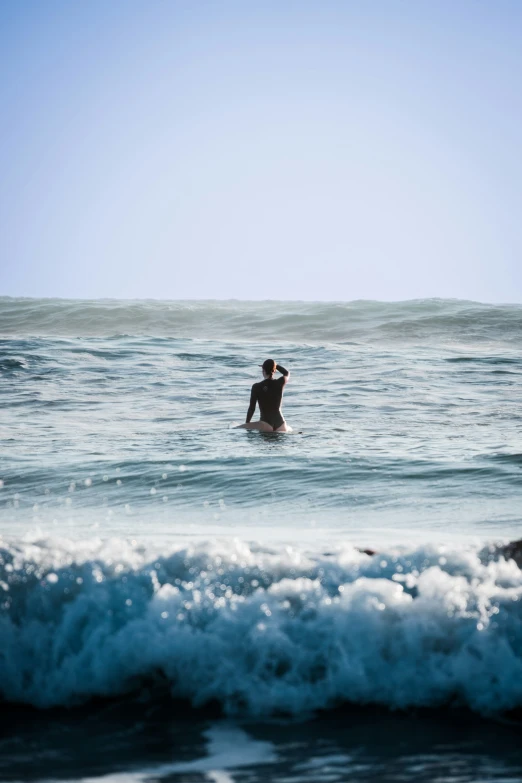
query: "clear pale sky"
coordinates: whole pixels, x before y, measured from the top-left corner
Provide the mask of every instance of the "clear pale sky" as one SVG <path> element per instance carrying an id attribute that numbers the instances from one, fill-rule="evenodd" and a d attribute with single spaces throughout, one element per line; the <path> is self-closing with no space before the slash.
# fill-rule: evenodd
<path id="1" fill-rule="evenodd" d="M 453 297 L 491 301 L 522 302 L 522 2 L 518 0 L 300 0 L 215 0 L 3 0 L 0 4 L 0 295 L 80 297 L 294 299 L 329 300 Z"/>

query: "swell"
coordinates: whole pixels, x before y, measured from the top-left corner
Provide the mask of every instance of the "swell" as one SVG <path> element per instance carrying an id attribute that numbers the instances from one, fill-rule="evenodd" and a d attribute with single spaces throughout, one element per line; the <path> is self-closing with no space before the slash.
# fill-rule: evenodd
<path id="1" fill-rule="evenodd" d="M 307 457 L 293 456 L 291 461 L 283 457 L 242 457 L 191 459 L 187 465 L 185 459 L 158 460 L 75 462 L 70 459 L 46 468 L 39 465 L 29 467 L 12 458 L 0 464 L 2 471 L 2 500 L 10 507 L 29 509 L 36 503 L 42 511 L 66 506 L 71 510 L 84 508 L 93 510 L 108 507 L 154 510 L 168 503 L 180 508 L 207 508 L 211 511 L 235 508 L 259 508 L 284 496 L 286 503 L 312 504 L 317 508 L 345 508 L 389 501 L 391 485 L 396 499 L 403 498 L 408 502 L 415 493 L 437 497 L 442 484 L 446 495 L 492 497 L 508 491 L 512 493 L 514 507 L 519 497 L 522 454 L 495 453 L 481 456 L 463 463 L 393 458 L 334 457 L 316 458 L 312 463 Z"/>
<path id="2" fill-rule="evenodd" d="M 340 303 L 206 301 L 150 301 L 30 299 L 2 297 L 0 301 L 0 336 L 74 336 L 107 337 L 119 335 L 152 336 L 156 337 L 247 340 L 254 341 L 273 339 L 303 342 L 330 342 L 339 343 L 382 340 L 421 341 L 428 338 L 459 342 L 500 340 L 511 344 L 522 336 L 522 305 L 491 305 L 455 300 L 419 300 L 394 303 L 363 301 Z"/>

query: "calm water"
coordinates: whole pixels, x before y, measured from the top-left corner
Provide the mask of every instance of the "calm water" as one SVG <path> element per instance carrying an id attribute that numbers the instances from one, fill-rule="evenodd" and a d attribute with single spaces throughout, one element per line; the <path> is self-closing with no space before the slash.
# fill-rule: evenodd
<path id="1" fill-rule="evenodd" d="M 152 689 L 199 706 L 213 702 L 235 720 L 266 720 L 282 713 L 298 717 L 349 702 L 403 708 L 460 706 L 485 716 L 522 707 L 522 572 L 492 551 L 492 542 L 521 537 L 522 495 L 522 307 L 439 300 L 401 303 L 77 302 L 2 298 L 0 302 L 0 531 L 2 538 L 0 577 L 0 689 L 7 702 L 55 708 Z M 221 725 L 202 728 L 187 752 L 189 768 L 163 769 L 177 780 L 254 780 L 258 766 L 285 757 L 274 731 L 270 739 L 246 738 L 244 763 L 202 768 L 232 737 Z M 251 384 L 260 378 L 257 365 L 271 355 L 293 374 L 284 397 L 284 415 L 295 431 L 289 436 L 233 430 L 245 418 Z M 481 776 L 469 777 L 481 749 L 462 753 L 462 780 L 508 780 L 521 761 L 507 753 Z M 285 780 L 318 780 L 321 734 L 316 723 L 306 723 L 318 746 Z M 337 736 L 330 780 L 340 780 L 363 751 Z M 42 765 L 21 767 L 11 779 L 80 779 Z M 382 778 L 382 745 L 357 779 Z M 129 759 L 115 750 L 98 775 L 128 769 Z M 431 727 L 413 765 L 428 771 Z M 14 748 L 23 733 L 18 727 L 3 747 L 12 769 Z M 145 754 L 132 763 L 143 780 L 149 774 Z M 174 743 L 170 764 L 181 764 L 179 743 Z M 359 552 L 355 546 L 376 548 L 378 557 Z M 438 777 L 449 780 L 451 764 Z"/>

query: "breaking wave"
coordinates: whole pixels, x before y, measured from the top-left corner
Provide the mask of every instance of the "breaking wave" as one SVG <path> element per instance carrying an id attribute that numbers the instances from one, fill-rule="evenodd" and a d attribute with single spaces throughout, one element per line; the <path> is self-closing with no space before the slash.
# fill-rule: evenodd
<path id="1" fill-rule="evenodd" d="M 189 700 L 195 708 L 217 702 L 225 713 L 251 715 L 300 714 L 349 702 L 382 704 L 394 708 L 460 704 L 487 715 L 522 707 L 522 572 L 515 562 L 499 555 L 493 548 L 424 546 L 366 554 L 346 544 L 330 553 L 311 554 L 288 548 L 268 549 L 236 542 L 205 542 L 158 555 L 129 540 L 74 542 L 63 539 L 44 538 L 0 543 L 0 692 L 4 700 L 44 707 L 84 703 L 96 697 L 117 697 L 155 683 L 176 699 Z"/>

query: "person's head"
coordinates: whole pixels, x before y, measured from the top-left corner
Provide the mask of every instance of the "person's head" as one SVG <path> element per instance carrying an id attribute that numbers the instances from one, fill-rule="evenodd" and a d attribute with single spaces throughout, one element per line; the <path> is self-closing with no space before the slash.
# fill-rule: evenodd
<path id="1" fill-rule="evenodd" d="M 270 378 L 276 370 L 276 362 L 272 359 L 267 359 L 262 363 L 263 374 L 266 378 Z"/>

